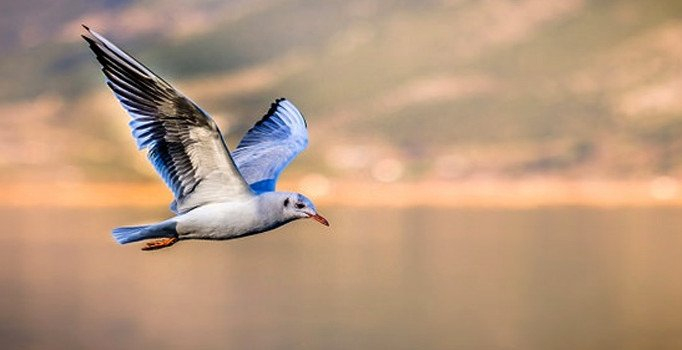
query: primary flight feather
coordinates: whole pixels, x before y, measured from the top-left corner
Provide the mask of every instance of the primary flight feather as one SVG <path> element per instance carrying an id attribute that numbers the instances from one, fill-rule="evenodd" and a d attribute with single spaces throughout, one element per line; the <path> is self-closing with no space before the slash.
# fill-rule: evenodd
<path id="1" fill-rule="evenodd" d="M 328 226 L 328 221 L 319 214 L 310 200 L 298 193 L 275 192 L 275 185 L 280 173 L 308 144 L 307 124 L 303 116 L 291 102 L 285 99 L 276 100 L 263 118 L 248 131 L 231 155 L 219 129 L 207 113 L 142 64 L 96 32 L 84 26 L 87 32 L 83 37 L 101 65 L 108 85 L 132 119 L 129 124 L 139 149 L 146 149 L 149 160 L 175 196 L 170 208 L 178 215 L 161 223 L 113 229 L 113 236 L 122 244 L 157 238 L 142 249 L 147 250 L 163 248 L 185 239 L 226 240 L 264 232 L 300 218 L 312 218 Z"/>

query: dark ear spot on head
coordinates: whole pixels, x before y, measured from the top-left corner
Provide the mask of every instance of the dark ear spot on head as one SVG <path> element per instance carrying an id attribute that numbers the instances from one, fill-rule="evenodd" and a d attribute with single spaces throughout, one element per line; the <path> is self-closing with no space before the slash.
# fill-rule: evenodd
<path id="1" fill-rule="evenodd" d="M 286 198 L 284 201 L 284 205 L 285 207 L 289 205 L 289 198 Z"/>

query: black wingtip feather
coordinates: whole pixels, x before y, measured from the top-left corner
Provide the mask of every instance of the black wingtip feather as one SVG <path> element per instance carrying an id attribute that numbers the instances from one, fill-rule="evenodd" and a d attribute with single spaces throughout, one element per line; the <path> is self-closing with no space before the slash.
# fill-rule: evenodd
<path id="1" fill-rule="evenodd" d="M 82 38 L 88 43 L 90 47 L 96 46 L 96 44 L 92 38 L 88 36 L 84 35 L 81 35 Z"/>
<path id="2" fill-rule="evenodd" d="M 279 106 L 280 102 L 286 101 L 286 98 L 282 97 L 275 99 L 275 101 L 270 105 L 270 107 L 263 117 L 258 121 L 256 122 L 254 126 L 256 126 L 260 125 L 270 118 L 275 112 Z"/>
<path id="3" fill-rule="evenodd" d="M 81 24 L 83 28 L 87 30 L 88 31 L 90 31 L 90 29 L 87 25 L 83 24 Z"/>

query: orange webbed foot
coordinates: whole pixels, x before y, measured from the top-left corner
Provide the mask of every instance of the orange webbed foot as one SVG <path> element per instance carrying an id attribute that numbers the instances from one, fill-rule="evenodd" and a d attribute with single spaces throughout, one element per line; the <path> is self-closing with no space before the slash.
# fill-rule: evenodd
<path id="1" fill-rule="evenodd" d="M 170 237 L 172 238 L 165 238 L 157 240 L 147 243 L 145 247 L 142 248 L 143 251 L 147 251 L 156 250 L 172 246 L 174 244 L 178 241 L 178 238 L 174 237 Z"/>

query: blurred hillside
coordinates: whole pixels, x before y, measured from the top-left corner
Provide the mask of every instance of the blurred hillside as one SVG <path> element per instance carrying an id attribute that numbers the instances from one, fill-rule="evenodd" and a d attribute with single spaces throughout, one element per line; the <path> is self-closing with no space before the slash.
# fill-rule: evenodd
<path id="1" fill-rule="evenodd" d="M 512 178 L 555 176 L 567 178 L 642 178 L 661 175 L 682 176 L 682 2 L 677 0 L 563 1 L 526 0 L 356 1 L 273 0 L 183 1 L 39 0 L 24 2 L 3 1 L 0 7 L 0 163 L 4 180 L 125 180 L 155 177 L 142 154 L 138 153 L 127 129 L 127 117 L 107 89 L 95 61 L 79 36 L 84 22 L 126 49 L 212 114 L 234 146 L 242 135 L 267 109 L 271 100 L 283 95 L 294 101 L 307 117 L 311 133 L 310 147 L 292 166 L 289 175 L 309 172 L 357 180 Z"/>

